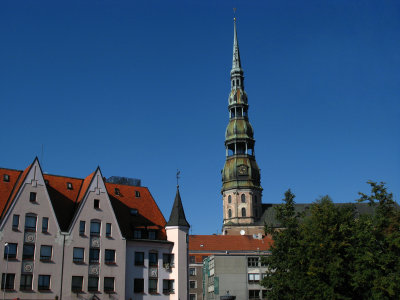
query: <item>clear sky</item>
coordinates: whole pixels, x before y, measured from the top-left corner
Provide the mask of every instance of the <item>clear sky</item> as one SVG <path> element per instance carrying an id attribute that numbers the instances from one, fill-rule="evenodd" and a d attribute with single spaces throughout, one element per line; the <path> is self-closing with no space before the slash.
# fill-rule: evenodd
<path id="1" fill-rule="evenodd" d="M 222 224 L 221 171 L 225 161 L 224 135 L 228 119 L 227 103 L 230 90 L 229 75 L 232 59 L 233 25 L 233 7 L 237 7 L 238 36 L 246 89 L 250 103 L 249 115 L 256 137 L 255 153 L 261 172 L 264 203 L 279 203 L 288 187 L 295 193 L 297 202 L 311 202 L 322 195 L 329 194 L 337 203 L 357 200 L 359 191 L 368 192 L 367 180 L 385 181 L 399 203 L 400 185 L 400 1 L 339 0 L 335 1 L 267 1 L 263 0 L 229 1 L 72 1 L 28 1 L 2 0 L 0 6 L 0 167 L 25 169 L 37 155 L 46 173 L 85 178 L 99 165 L 105 177 L 116 175 L 143 179 L 141 183 L 149 189 L 168 220 L 176 190 L 176 170 L 181 169 L 180 190 L 187 217 L 192 226 L 191 234 L 220 233 Z"/>

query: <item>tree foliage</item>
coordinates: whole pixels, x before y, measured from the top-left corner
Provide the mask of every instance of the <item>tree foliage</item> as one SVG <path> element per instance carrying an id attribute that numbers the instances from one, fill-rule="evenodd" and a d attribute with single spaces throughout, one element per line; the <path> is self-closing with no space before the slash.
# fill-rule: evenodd
<path id="1" fill-rule="evenodd" d="M 347 204 L 335 205 L 328 196 L 322 197 L 312 204 L 307 212 L 296 212 L 294 196 L 289 189 L 285 194 L 284 203 L 276 208 L 276 216 L 284 229 L 279 230 L 266 226 L 266 233 L 271 234 L 275 244 L 271 249 L 272 254 L 263 258 L 269 269 L 262 283 L 269 290 L 267 299 L 400 299 L 400 212 L 393 199 L 393 195 L 387 191 L 383 183 L 369 182 L 371 189 L 371 195 L 360 193 L 361 197 L 358 202 L 367 202 L 375 208 L 374 213 L 370 214 L 359 215 L 354 204 Z"/>

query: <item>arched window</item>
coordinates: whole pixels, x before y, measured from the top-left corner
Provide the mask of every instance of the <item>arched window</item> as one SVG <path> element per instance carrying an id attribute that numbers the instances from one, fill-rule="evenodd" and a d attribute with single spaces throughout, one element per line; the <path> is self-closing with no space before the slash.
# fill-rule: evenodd
<path id="1" fill-rule="evenodd" d="M 246 209 L 244 208 L 241 209 L 242 215 L 242 217 L 246 217 Z"/>
<path id="2" fill-rule="evenodd" d="M 231 195 L 229 195 L 228 198 L 228 203 L 231 203 L 232 202 Z"/>
<path id="3" fill-rule="evenodd" d="M 228 211 L 228 218 L 231 218 L 232 216 L 232 212 L 230 208 Z"/>
<path id="4" fill-rule="evenodd" d="M 244 203 L 246 202 L 246 199 L 245 194 L 242 194 L 241 197 L 241 202 Z"/>

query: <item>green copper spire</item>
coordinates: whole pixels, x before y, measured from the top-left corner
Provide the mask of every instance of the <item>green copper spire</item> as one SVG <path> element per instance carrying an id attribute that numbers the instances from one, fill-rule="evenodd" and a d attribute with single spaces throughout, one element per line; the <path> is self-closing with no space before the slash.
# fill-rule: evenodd
<path id="1" fill-rule="evenodd" d="M 234 18 L 234 32 L 233 51 L 232 68 L 230 73 L 231 83 L 231 90 L 228 99 L 229 122 L 226 129 L 225 136 L 226 158 L 225 164 L 222 173 L 222 190 L 224 205 L 224 224 L 250 224 L 254 222 L 259 218 L 261 211 L 261 195 L 262 189 L 260 183 L 260 171 L 255 159 L 254 145 L 255 145 L 254 133 L 248 117 L 248 102 L 247 95 L 244 89 L 244 73 L 241 64 L 237 35 L 236 18 Z"/>

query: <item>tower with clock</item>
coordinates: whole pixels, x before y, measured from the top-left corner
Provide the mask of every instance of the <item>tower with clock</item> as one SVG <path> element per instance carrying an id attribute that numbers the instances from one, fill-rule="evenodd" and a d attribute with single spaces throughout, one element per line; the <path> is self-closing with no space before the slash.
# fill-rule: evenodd
<path id="1" fill-rule="evenodd" d="M 232 68 L 230 73 L 231 83 L 231 90 L 228 100 L 229 121 L 225 135 L 226 160 L 222 173 L 222 179 L 223 185 L 221 190 L 223 202 L 223 234 L 252 234 L 253 232 L 249 229 L 260 219 L 262 211 L 262 188 L 260 182 L 260 170 L 256 162 L 254 148 L 255 142 L 253 129 L 249 121 L 248 114 L 249 107 L 248 102 L 247 95 L 244 89 L 244 75 L 241 64 L 236 27 L 236 18 L 234 18 L 234 32 L 233 55 Z"/>

